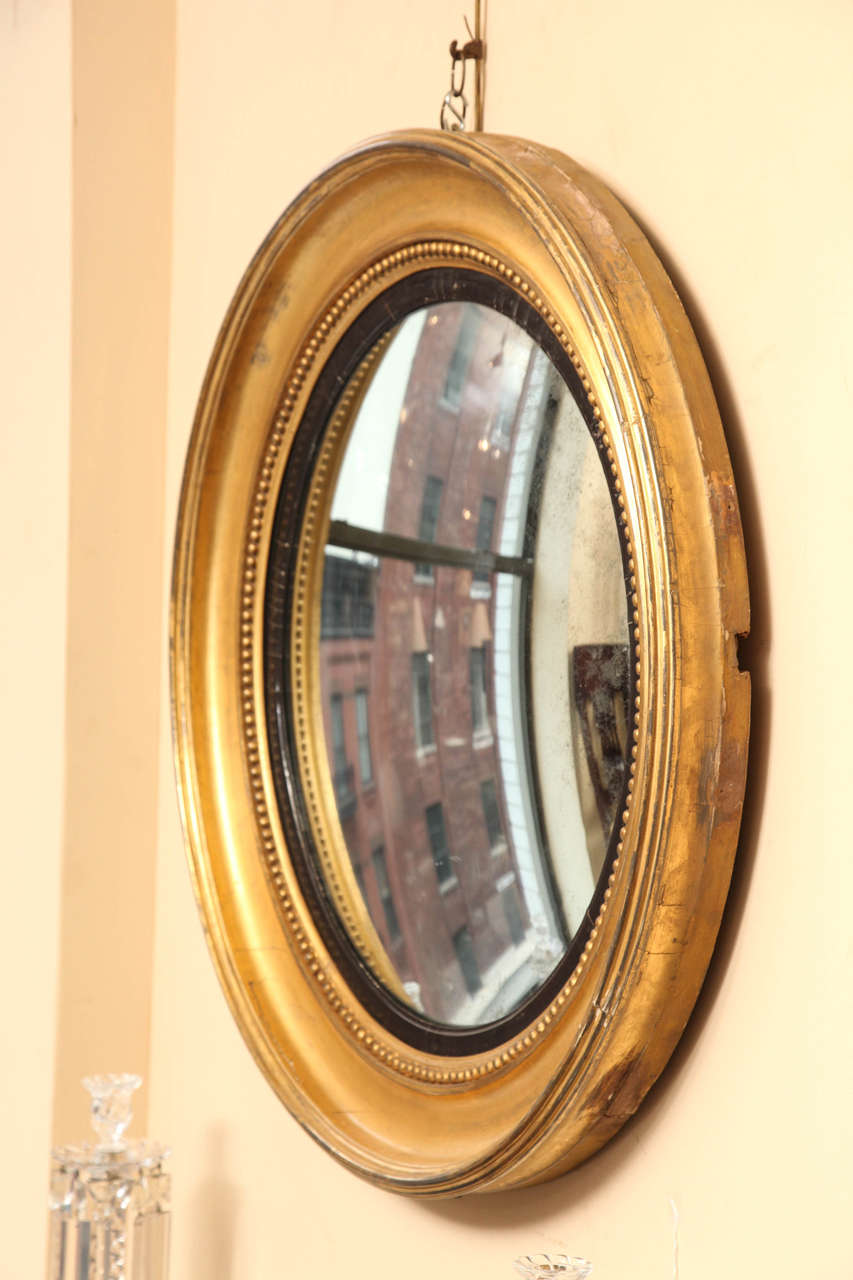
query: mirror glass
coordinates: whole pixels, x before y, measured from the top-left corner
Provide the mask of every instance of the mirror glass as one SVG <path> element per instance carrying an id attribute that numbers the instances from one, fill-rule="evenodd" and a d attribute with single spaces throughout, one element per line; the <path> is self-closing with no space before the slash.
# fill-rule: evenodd
<path id="1" fill-rule="evenodd" d="M 581 408 L 549 356 L 513 318 L 478 302 L 441 302 L 412 312 L 375 344 L 370 374 L 360 382 L 334 491 L 323 573 L 319 659 L 322 714 L 330 777 L 345 853 L 339 877 L 368 928 L 360 933 L 363 958 L 393 996 L 425 1019 L 451 1028 L 480 1027 L 505 1017 L 538 991 L 587 925 L 624 795 L 630 696 L 627 608 L 621 545 L 607 474 Z"/>

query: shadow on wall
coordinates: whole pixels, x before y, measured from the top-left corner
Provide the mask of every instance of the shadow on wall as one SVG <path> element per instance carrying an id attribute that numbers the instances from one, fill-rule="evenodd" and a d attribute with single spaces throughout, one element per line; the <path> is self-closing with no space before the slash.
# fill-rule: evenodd
<path id="1" fill-rule="evenodd" d="M 239 1200 L 239 1189 L 228 1179 L 225 1129 L 220 1125 L 207 1130 L 205 1159 L 202 1166 L 207 1170 L 191 1203 L 189 1230 L 192 1257 L 204 1261 L 198 1273 L 205 1275 L 205 1280 L 235 1280 L 236 1274 L 234 1270 L 235 1230 Z"/>
<path id="2" fill-rule="evenodd" d="M 740 668 L 750 673 L 752 696 L 749 761 L 739 843 L 730 890 L 715 950 L 697 1004 L 671 1059 L 634 1116 L 602 1150 L 577 1169 L 551 1183 L 491 1196 L 469 1197 L 453 1201 L 424 1202 L 429 1211 L 461 1225 L 514 1235 L 521 1229 L 541 1230 L 542 1221 L 570 1205 L 576 1209 L 633 1158 L 647 1136 L 652 1134 L 656 1115 L 674 1094 L 677 1081 L 702 1032 L 728 971 L 752 880 L 767 784 L 771 718 L 771 694 L 768 673 L 771 633 L 771 613 L 767 559 L 757 490 L 748 447 L 748 434 L 738 415 L 735 396 L 725 373 L 725 363 L 702 311 L 681 273 L 647 228 L 639 223 L 671 279 L 690 319 L 706 364 L 723 423 L 738 495 L 747 557 L 751 604 L 750 636 L 741 638 L 738 649 Z"/>
<path id="3" fill-rule="evenodd" d="M 751 626 L 749 635 L 740 638 L 738 646 L 739 667 L 750 674 L 752 699 L 748 769 L 738 848 L 729 894 L 717 942 L 705 983 L 687 1029 L 660 1082 L 665 1086 L 666 1079 L 692 1051 L 726 975 L 746 903 L 754 869 L 767 783 L 772 712 L 772 702 L 768 671 L 772 629 L 769 573 L 760 510 L 760 499 L 748 447 L 748 428 L 738 415 L 736 397 L 726 374 L 725 360 L 699 304 L 677 266 L 641 223 L 643 230 L 663 264 L 682 301 L 704 357 L 721 416 L 737 490 L 746 552 L 750 594 Z"/>

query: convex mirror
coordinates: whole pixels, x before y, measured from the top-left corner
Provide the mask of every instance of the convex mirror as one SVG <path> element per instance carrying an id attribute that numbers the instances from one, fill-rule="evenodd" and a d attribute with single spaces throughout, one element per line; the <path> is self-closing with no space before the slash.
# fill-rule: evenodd
<path id="1" fill-rule="evenodd" d="M 738 832 L 748 734 L 749 678 L 737 669 L 737 637 L 749 629 L 744 555 L 731 468 L 707 373 L 678 298 L 648 243 L 612 194 L 567 158 L 514 139 L 422 133 L 389 136 L 344 157 L 283 215 L 249 268 L 227 317 L 209 368 L 188 453 L 176 547 L 172 626 L 174 715 L 179 783 L 194 882 L 221 982 L 246 1040 L 283 1102 L 336 1157 L 382 1186 L 429 1195 L 495 1189 L 555 1175 L 594 1152 L 634 1110 L 670 1055 L 701 986 L 724 904 Z"/>

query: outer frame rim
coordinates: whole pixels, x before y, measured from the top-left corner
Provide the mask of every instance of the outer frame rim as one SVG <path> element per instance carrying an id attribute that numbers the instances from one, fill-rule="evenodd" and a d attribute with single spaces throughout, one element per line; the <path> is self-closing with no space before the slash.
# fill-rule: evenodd
<path id="1" fill-rule="evenodd" d="M 612 1026 L 647 1028 L 677 973 L 685 989 L 675 1024 L 685 1021 L 705 969 L 727 886 L 742 793 L 747 713 L 745 683 L 731 663 L 731 594 L 724 585 L 710 628 L 698 619 L 695 602 L 680 595 L 697 539 L 673 517 L 673 477 L 667 457 L 680 450 L 698 415 L 682 380 L 669 341 L 674 317 L 682 314 L 660 268 L 653 282 L 639 270 L 616 232 L 630 222 L 615 200 L 569 162 L 513 140 L 413 134 L 371 143 L 328 171 L 294 204 L 262 247 L 238 291 L 213 356 L 190 447 L 178 526 L 173 597 L 173 704 L 179 784 L 194 880 L 215 960 L 236 1019 L 270 1081 L 302 1122 L 341 1159 L 381 1185 L 428 1194 L 451 1194 L 533 1180 L 567 1168 L 599 1146 L 635 1107 L 671 1052 L 681 1026 L 667 1026 L 660 1042 L 643 1053 L 643 1065 L 619 1048 Z M 491 1105 L 487 1150 L 416 1157 L 417 1134 L 405 1118 L 384 1116 L 385 1137 L 372 1143 L 332 1117 L 335 1080 L 311 1081 L 283 1060 L 307 1054 L 271 990 L 283 974 L 257 964 L 254 912 L 267 918 L 271 902 L 246 905 L 248 863 L 267 838 L 236 793 L 237 780 L 265 767 L 243 744 L 238 769 L 228 739 L 235 722 L 225 696 L 256 708 L 258 691 L 220 680 L 218 660 L 235 654 L 214 617 L 224 601 L 232 623 L 257 624 L 253 604 L 235 595 L 239 574 L 223 561 L 223 545 L 242 515 L 260 548 L 266 532 L 252 525 L 244 495 L 255 484 L 273 484 L 272 474 L 243 475 L 238 494 L 210 493 L 214 456 L 225 456 L 243 410 L 234 383 L 252 376 L 250 351 L 262 319 L 277 260 L 301 229 L 315 224 L 346 183 L 377 194 L 388 167 L 403 158 L 443 165 L 495 194 L 495 215 L 517 256 L 535 255 L 534 288 L 548 258 L 576 294 L 593 277 L 586 314 L 604 311 L 585 339 L 592 357 L 609 344 L 621 353 L 623 392 L 606 376 L 603 388 L 620 435 L 615 457 L 625 493 L 626 515 L 637 528 L 637 603 L 645 666 L 640 679 L 649 692 L 638 738 L 638 789 L 658 833 L 626 830 L 624 843 L 644 875 L 630 886 L 639 908 L 635 939 L 611 938 L 607 965 L 598 936 L 590 938 L 590 957 L 614 980 L 596 993 L 579 1026 L 561 1017 L 560 1045 L 551 1029 L 530 1027 L 525 1067 L 512 1055 L 504 1065 L 517 1101 Z M 717 753 L 732 756 L 722 773 L 719 764 L 709 794 L 726 790 L 726 849 L 707 823 L 680 903 L 667 904 L 667 888 L 686 877 L 672 863 L 672 831 L 679 812 L 677 784 L 692 774 L 668 739 L 683 740 L 684 674 L 698 668 L 693 650 L 712 653 L 729 710 L 717 710 Z M 678 429 L 662 434 L 640 392 L 637 347 L 656 345 L 671 361 L 658 378 L 682 412 Z M 739 527 L 725 531 L 711 509 L 698 538 L 704 580 L 719 576 L 720 564 L 743 568 Z M 474 1093 L 494 1090 L 493 1071 L 470 1075 L 478 1063 L 462 1063 L 451 1085 L 455 1113 L 471 1111 Z M 715 408 L 707 387 L 698 413 L 715 459 L 727 461 Z M 664 964 L 650 944 L 677 915 L 684 940 Z M 291 941 L 286 982 L 302 982 L 304 952 Z M 709 920 L 699 941 L 688 937 L 694 898 Z M 613 289 L 615 279 L 643 319 L 628 324 Z M 521 1077 L 538 1081 L 535 1105 L 518 1108 Z M 701 361 L 688 330 L 688 382 L 701 381 Z M 361 1069 L 389 1075 L 383 1062 L 367 1062 L 362 1039 L 355 1050 Z M 709 889 L 703 868 L 712 845 L 720 863 Z M 435 1080 L 418 1086 L 422 1103 L 433 1109 Z M 577 1036 L 584 1025 L 590 1048 L 583 1062 L 577 1058 Z M 631 250 L 646 243 L 629 223 Z M 414 1082 L 397 1078 L 402 1103 Z M 721 491 L 733 493 L 729 470 L 724 471 Z M 648 979 L 658 971 L 654 996 L 649 1004 Z M 301 361 L 289 335 L 291 368 Z M 691 707 L 693 732 L 700 714 Z M 578 211 L 591 216 L 581 228 Z M 308 920 L 307 936 L 319 942 Z"/>

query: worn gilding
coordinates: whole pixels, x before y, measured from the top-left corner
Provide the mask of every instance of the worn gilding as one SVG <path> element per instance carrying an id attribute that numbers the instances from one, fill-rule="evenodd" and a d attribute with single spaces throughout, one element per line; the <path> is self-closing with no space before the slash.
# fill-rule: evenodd
<path id="1" fill-rule="evenodd" d="M 596 1151 L 635 1110 L 667 1061 L 689 1016 L 713 949 L 736 848 L 748 741 L 749 681 L 736 665 L 736 636 L 748 630 L 746 571 L 736 496 L 722 429 L 704 364 L 679 300 L 644 236 L 608 190 L 564 156 L 515 139 L 423 133 L 395 135 L 367 144 L 324 173 L 283 216 L 254 258 L 227 316 L 209 367 L 190 444 L 176 540 L 172 618 L 173 707 L 178 781 L 194 885 L 218 972 L 236 1020 L 265 1075 L 293 1114 L 341 1161 L 383 1187 L 419 1194 L 448 1195 L 525 1184 L 561 1173 Z M 427 261 L 492 272 L 537 308 L 572 360 L 604 438 L 625 540 L 637 681 L 630 794 L 602 907 L 579 961 L 549 1005 L 520 1033 L 486 1052 L 453 1057 L 427 1054 L 390 1035 L 355 998 L 311 917 L 290 860 L 288 833 L 275 799 L 263 711 L 263 592 L 275 499 L 311 391 L 331 344 L 391 280 L 415 271 Z M 317 560 L 336 461 L 335 449 L 312 478 L 318 528 L 306 520 L 291 646 L 303 780 L 314 781 L 313 839 L 333 857 L 340 840 L 331 796 L 325 794 L 309 641 L 319 606 Z M 334 890 L 355 931 L 371 927 L 345 875 Z"/>

